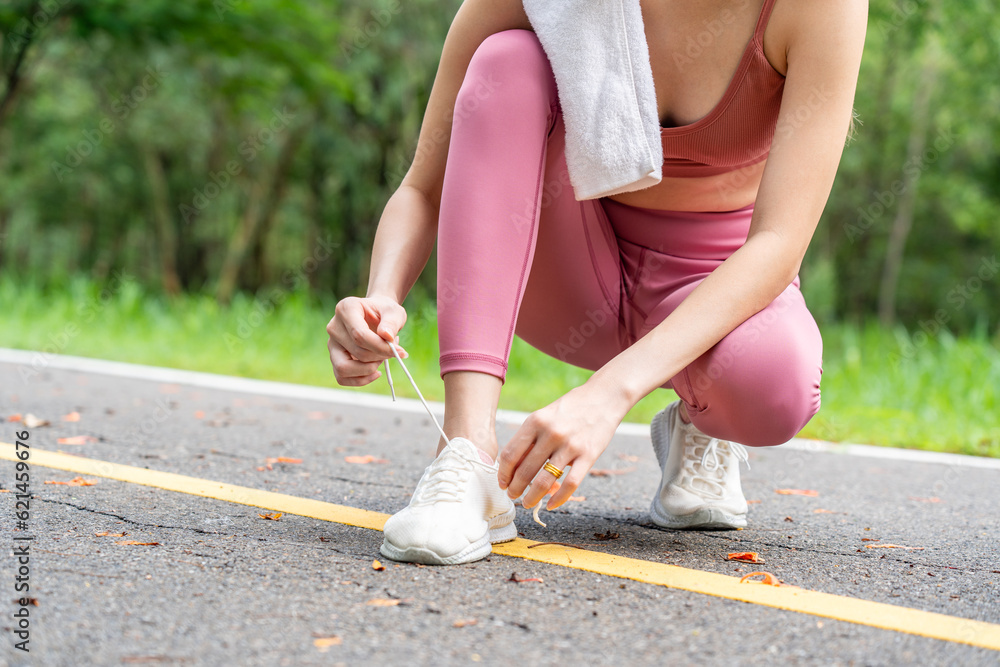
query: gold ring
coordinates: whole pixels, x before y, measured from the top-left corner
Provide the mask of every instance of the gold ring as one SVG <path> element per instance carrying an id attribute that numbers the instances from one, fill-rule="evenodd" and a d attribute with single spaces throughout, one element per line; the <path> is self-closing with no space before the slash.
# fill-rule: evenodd
<path id="1" fill-rule="evenodd" d="M 543 469 L 553 475 L 557 479 L 561 478 L 565 472 L 549 462 L 546 462 L 543 467 Z"/>

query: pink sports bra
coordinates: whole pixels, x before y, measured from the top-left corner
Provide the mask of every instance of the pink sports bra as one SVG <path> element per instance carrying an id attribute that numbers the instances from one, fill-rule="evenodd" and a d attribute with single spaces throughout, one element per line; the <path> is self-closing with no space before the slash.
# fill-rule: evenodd
<path id="1" fill-rule="evenodd" d="M 720 102 L 704 117 L 688 125 L 660 129 L 664 156 L 663 177 L 702 177 L 725 173 L 758 163 L 767 157 L 775 131 L 785 78 L 773 68 L 763 53 L 763 35 L 775 0 L 765 0 L 753 36 L 745 50 L 734 75 Z"/>

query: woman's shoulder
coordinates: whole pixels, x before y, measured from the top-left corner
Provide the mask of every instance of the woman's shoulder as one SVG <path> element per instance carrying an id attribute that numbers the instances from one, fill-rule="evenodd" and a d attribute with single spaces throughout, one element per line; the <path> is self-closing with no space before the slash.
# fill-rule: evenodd
<path id="1" fill-rule="evenodd" d="M 868 0 L 775 0 L 772 12 L 763 41 L 765 54 L 777 71 L 786 74 L 788 60 L 796 50 L 822 55 L 824 51 L 829 51 L 828 55 L 834 56 L 833 50 L 840 48 L 853 50 L 863 45 L 868 13 Z"/>

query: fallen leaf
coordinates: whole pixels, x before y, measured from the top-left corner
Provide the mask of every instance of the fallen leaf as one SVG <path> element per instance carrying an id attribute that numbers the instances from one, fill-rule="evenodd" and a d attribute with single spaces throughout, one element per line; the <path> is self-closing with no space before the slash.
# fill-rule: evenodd
<path id="1" fill-rule="evenodd" d="M 586 501 L 586 497 L 584 496 L 572 496 L 566 500 L 576 502 L 582 502 Z"/>
<path id="2" fill-rule="evenodd" d="M 385 599 L 375 598 L 377 599 L 372 599 L 366 602 L 366 606 L 386 607 L 393 606 L 398 606 L 402 601 L 398 599 Z"/>
<path id="3" fill-rule="evenodd" d="M 8 489 L 0 489 L 0 493 L 7 493 L 12 492 Z"/>
<path id="4" fill-rule="evenodd" d="M 149 546 L 157 546 L 161 543 L 157 542 L 150 542 L 128 541 L 117 541 L 114 543 L 121 545 L 126 545 Z"/>
<path id="5" fill-rule="evenodd" d="M 298 458 L 283 457 L 267 457 L 267 463 L 278 463 L 301 464 L 303 460 Z"/>
<path id="6" fill-rule="evenodd" d="M 390 462 L 388 460 L 375 457 L 371 455 L 365 455 L 363 456 L 347 456 L 344 460 L 348 463 L 361 464 L 376 463 L 385 464 Z"/>
<path id="7" fill-rule="evenodd" d="M 266 520 L 271 520 L 276 521 L 280 520 L 280 519 L 283 514 L 279 512 L 280 513 L 272 513 L 258 514 L 259 517 Z"/>
<path id="8" fill-rule="evenodd" d="M 819 495 L 818 491 L 806 489 L 775 489 L 775 492 L 782 495 L 799 495 L 803 496 L 816 497 Z"/>
<path id="9" fill-rule="evenodd" d="M 593 469 L 589 471 L 589 476 L 600 477 L 606 477 L 627 474 L 634 471 L 636 467 L 626 467 L 628 468 L 616 469 Z"/>
<path id="10" fill-rule="evenodd" d="M 44 484 L 46 484 L 76 486 L 92 486 L 97 484 L 97 480 L 88 480 L 78 476 L 69 481 L 45 481 Z"/>
<path id="11" fill-rule="evenodd" d="M 79 435 L 75 436 L 71 436 L 56 439 L 58 444 L 69 445 L 83 445 L 94 442 L 98 442 L 98 438 L 88 435 Z"/>
<path id="12" fill-rule="evenodd" d="M 37 598 L 31 597 L 16 599 L 12 600 L 16 604 L 20 604 L 22 599 L 28 604 L 35 606 L 39 606 L 39 602 Z"/>
<path id="13" fill-rule="evenodd" d="M 751 500 L 746 500 L 747 504 L 758 504 L 762 502 L 761 500 L 757 499 L 753 499 Z"/>
<path id="14" fill-rule="evenodd" d="M 61 417 L 61 420 L 65 422 L 79 422 L 81 417 L 79 412 L 73 411 Z"/>
<path id="15" fill-rule="evenodd" d="M 29 413 L 24 416 L 23 421 L 24 425 L 29 428 L 35 428 L 49 426 L 50 422 L 47 420 L 42 419 L 30 413 Z"/>
<path id="16" fill-rule="evenodd" d="M 641 459 L 641 457 L 633 455 L 629 455 L 622 453 L 618 454 L 618 458 L 626 461 L 633 462 L 639 462 Z"/>
<path id="17" fill-rule="evenodd" d="M 329 637 L 323 637 L 314 639 L 314 646 L 318 648 L 325 648 L 342 644 L 342 638 L 335 636 L 331 636 Z"/>
<path id="18" fill-rule="evenodd" d="M 384 571 L 386 568 L 377 559 L 373 560 L 371 568 L 377 571 Z"/>
<path id="19" fill-rule="evenodd" d="M 784 519 L 785 522 L 794 522 L 794 520 L 792 517 L 788 516 L 787 515 Z"/>
<path id="20" fill-rule="evenodd" d="M 835 511 L 824 509 L 815 509 L 814 508 L 813 513 L 818 514 L 838 514 L 840 513 Z"/>
<path id="21" fill-rule="evenodd" d="M 118 533 L 113 533 L 105 531 L 106 532 L 95 533 L 95 536 L 101 536 L 122 537 L 126 535 L 126 532 Z"/>
<path id="22" fill-rule="evenodd" d="M 941 499 L 938 497 L 914 497 L 910 496 L 912 497 L 907 497 L 911 500 L 922 502 L 937 503 L 941 502 Z"/>
<path id="23" fill-rule="evenodd" d="M 457 620 L 453 623 L 453 627 L 458 628 L 475 625 L 478 623 L 478 619 L 472 618 L 470 619 L 463 619 Z"/>
<path id="24" fill-rule="evenodd" d="M 21 422 L 22 420 L 22 415 L 19 413 L 8 416 L 6 420 L 8 422 Z"/>
<path id="25" fill-rule="evenodd" d="M 205 416 L 205 412 L 201 410 L 196 410 L 194 413 L 194 418 L 199 420 L 204 418 Z"/>
<path id="26" fill-rule="evenodd" d="M 725 560 L 730 561 L 735 561 L 746 562 L 756 564 L 763 564 L 764 561 L 757 552 L 734 552 L 728 554 Z"/>
<path id="27" fill-rule="evenodd" d="M 868 545 L 864 545 L 868 548 L 890 548 L 910 550 L 924 550 L 924 547 L 913 547 L 890 544 L 870 544 Z"/>
<path id="28" fill-rule="evenodd" d="M 619 539 L 620 535 L 616 532 L 612 532 L 610 529 L 603 534 L 599 533 L 594 533 L 594 537 L 599 541 L 606 541 L 610 540 Z"/>
<path id="29" fill-rule="evenodd" d="M 862 538 L 862 541 L 870 542 L 872 541 L 876 541 L 874 542 L 880 541 L 880 538 Z"/>
<path id="30" fill-rule="evenodd" d="M 741 577 L 740 583 L 762 583 L 768 585 L 777 586 L 781 585 L 776 576 L 768 572 L 760 571 L 755 571 Z M 750 579 L 757 576 L 761 576 L 765 578 L 760 582 L 752 582 Z"/>
<path id="31" fill-rule="evenodd" d="M 530 582 L 543 583 L 543 580 L 540 578 L 517 578 L 516 572 L 512 572 L 511 577 L 506 581 L 513 583 L 528 583 Z"/>

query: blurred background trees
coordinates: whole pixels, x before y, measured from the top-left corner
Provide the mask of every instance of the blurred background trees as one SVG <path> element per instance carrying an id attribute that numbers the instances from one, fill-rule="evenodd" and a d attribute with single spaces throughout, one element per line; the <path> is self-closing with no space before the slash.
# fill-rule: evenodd
<path id="1" fill-rule="evenodd" d="M 371 242 L 382 207 L 412 160 L 419 125 L 448 25 L 460 2 L 427 0 L 311 3 L 302 0 L 5 0 L 0 15 L 0 272 L 56 290 L 81 274 L 101 283 L 124 271 L 156 292 L 208 292 L 225 304 L 238 292 L 258 293 L 276 286 L 338 298 L 363 291 Z M 847 147 L 836 185 L 801 274 L 807 297 L 821 321 L 863 320 L 1000 335 L 1000 282 L 995 259 L 1000 253 L 1000 145 L 999 15 L 986 0 L 947 4 L 874 1 L 872 7 L 856 106 L 861 123 L 856 139 Z M 417 295 L 432 295 L 434 275 L 426 272 Z"/>

